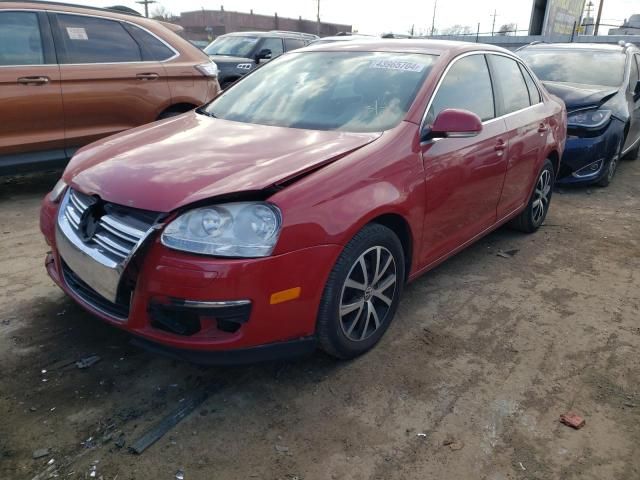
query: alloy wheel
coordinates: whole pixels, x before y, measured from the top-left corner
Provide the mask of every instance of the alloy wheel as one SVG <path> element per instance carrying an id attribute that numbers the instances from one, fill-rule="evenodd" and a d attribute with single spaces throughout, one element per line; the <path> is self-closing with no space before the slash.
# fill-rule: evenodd
<path id="1" fill-rule="evenodd" d="M 547 169 L 543 169 L 536 185 L 535 194 L 535 199 L 532 205 L 532 219 L 534 224 L 537 225 L 543 220 L 548 207 L 552 185 L 551 186 L 552 173 Z"/>
<path id="2" fill-rule="evenodd" d="M 343 285 L 340 300 L 339 313 L 341 330 L 349 340 L 358 342 L 367 339 L 376 332 L 385 321 L 392 304 L 397 284 L 397 269 L 395 259 L 387 248 L 380 246 L 375 246 L 362 253 L 352 266 Z"/>

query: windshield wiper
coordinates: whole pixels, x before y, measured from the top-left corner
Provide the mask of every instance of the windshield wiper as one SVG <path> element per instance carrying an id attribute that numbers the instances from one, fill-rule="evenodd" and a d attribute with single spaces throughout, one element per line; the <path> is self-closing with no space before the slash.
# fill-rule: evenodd
<path id="1" fill-rule="evenodd" d="M 196 113 L 202 114 L 212 118 L 218 118 L 216 115 L 211 112 L 209 112 L 202 107 L 200 107 L 196 109 Z"/>

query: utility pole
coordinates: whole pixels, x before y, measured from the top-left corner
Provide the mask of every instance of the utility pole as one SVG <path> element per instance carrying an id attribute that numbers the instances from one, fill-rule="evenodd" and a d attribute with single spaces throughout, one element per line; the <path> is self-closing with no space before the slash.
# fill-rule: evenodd
<path id="1" fill-rule="evenodd" d="M 320 11 L 320 0 L 317 0 L 317 35 L 320 36 L 321 30 Z"/>
<path id="2" fill-rule="evenodd" d="M 494 36 L 495 26 L 496 17 L 498 16 L 497 14 L 497 10 L 494 9 L 494 12 L 491 16 L 493 17 L 492 30 L 492 36 Z"/>
<path id="3" fill-rule="evenodd" d="M 141 1 L 136 1 L 137 4 L 142 4 L 144 5 L 145 13 L 145 17 L 149 17 L 148 5 L 154 3 L 156 3 L 156 0 L 139 0 Z"/>
<path id="4" fill-rule="evenodd" d="M 431 36 L 433 36 L 435 32 L 435 21 L 437 4 L 437 0 L 434 0 L 434 3 L 432 21 L 431 32 Z"/>
<path id="5" fill-rule="evenodd" d="M 604 0 L 600 0 L 598 10 L 595 26 L 594 35 L 596 36 L 598 35 L 598 31 L 601 19 L 602 10 L 603 8 Z"/>

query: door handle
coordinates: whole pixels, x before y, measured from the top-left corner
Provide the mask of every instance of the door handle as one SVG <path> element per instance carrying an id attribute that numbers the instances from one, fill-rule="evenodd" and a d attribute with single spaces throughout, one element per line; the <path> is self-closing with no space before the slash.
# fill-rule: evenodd
<path id="1" fill-rule="evenodd" d="M 494 148 L 496 151 L 500 152 L 504 151 L 506 147 L 506 143 L 502 140 L 498 140 Z"/>
<path id="2" fill-rule="evenodd" d="M 146 81 L 155 80 L 159 78 L 159 75 L 156 73 L 141 73 L 136 75 L 136 79 Z"/>
<path id="3" fill-rule="evenodd" d="M 539 133 L 543 133 L 547 131 L 548 129 L 548 128 L 544 123 L 540 123 L 542 124 L 539 124 L 537 132 L 538 131 Z"/>
<path id="4" fill-rule="evenodd" d="M 21 77 L 17 79 L 17 83 L 23 85 L 43 85 L 49 83 L 50 80 L 49 77 L 43 76 L 32 76 L 28 77 Z"/>

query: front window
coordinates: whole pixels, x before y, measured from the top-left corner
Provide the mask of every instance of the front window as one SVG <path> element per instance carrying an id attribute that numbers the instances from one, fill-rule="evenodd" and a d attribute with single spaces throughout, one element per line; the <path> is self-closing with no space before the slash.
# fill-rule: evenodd
<path id="1" fill-rule="evenodd" d="M 544 81 L 563 82 L 590 85 L 617 87 L 623 83 L 625 60 L 625 55 L 621 52 L 613 52 L 592 50 L 534 49 L 517 52 L 525 60 L 537 76 Z"/>
<path id="2" fill-rule="evenodd" d="M 239 82 L 203 109 L 203 113 L 219 118 L 241 122 L 295 128 L 357 132 L 383 131 L 394 127 L 404 118 L 425 78 L 429 73 L 437 57 L 432 55 L 383 52 L 305 52 L 285 55 L 265 65 Z"/>
<path id="3" fill-rule="evenodd" d="M 220 36 L 204 49 L 204 52 L 210 55 L 234 56 L 239 57 L 248 58 L 260 38 L 253 36 Z"/>

